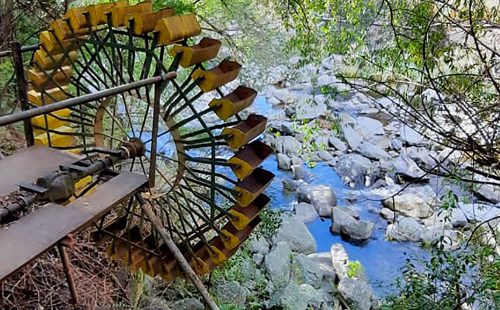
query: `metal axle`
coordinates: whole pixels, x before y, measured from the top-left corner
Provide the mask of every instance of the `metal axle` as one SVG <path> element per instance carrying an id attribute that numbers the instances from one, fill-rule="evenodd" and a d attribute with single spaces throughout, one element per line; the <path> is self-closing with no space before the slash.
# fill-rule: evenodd
<path id="1" fill-rule="evenodd" d="M 108 156 L 93 163 L 85 167 L 74 163 L 70 165 L 61 166 L 60 169 L 37 179 L 35 184 L 21 184 L 20 189 L 28 193 L 20 197 L 14 202 L 7 206 L 0 209 L 0 220 L 8 215 L 27 207 L 36 202 L 48 201 L 51 202 L 60 202 L 68 200 L 75 192 L 75 184 L 80 180 L 90 175 L 98 174 L 122 160 L 144 155 L 144 146 L 138 139 L 134 139 L 123 143 L 119 150 L 115 151 L 109 150 L 107 152 Z"/>

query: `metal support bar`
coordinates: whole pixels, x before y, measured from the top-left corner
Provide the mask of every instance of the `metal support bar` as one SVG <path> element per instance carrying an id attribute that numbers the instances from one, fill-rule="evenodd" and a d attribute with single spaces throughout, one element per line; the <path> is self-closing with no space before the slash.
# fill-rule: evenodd
<path id="1" fill-rule="evenodd" d="M 38 43 L 37 45 L 25 46 L 23 46 L 20 48 L 21 52 L 29 52 L 37 50 L 39 47 Z M 12 51 L 10 50 L 6 50 L 4 51 L 0 51 L 0 58 L 7 57 L 11 55 Z"/>
<path id="2" fill-rule="evenodd" d="M 152 135 L 150 160 L 149 173 L 149 187 L 154 189 L 156 181 L 155 179 L 156 177 L 156 157 L 158 137 L 158 131 L 160 112 L 161 107 L 160 104 L 162 89 L 163 91 L 162 83 L 158 83 L 154 85 L 153 115 L 153 120 Z"/>
<path id="3" fill-rule="evenodd" d="M 59 110 L 71 107 L 93 101 L 99 100 L 106 97 L 116 95 L 134 89 L 140 88 L 149 85 L 173 79 L 177 76 L 175 72 L 169 72 L 161 75 L 127 84 L 114 87 L 94 93 L 72 98 L 53 103 L 17 113 L 0 117 L 0 126 L 4 126 L 23 120 L 37 116 L 50 113 Z"/>
<path id="4" fill-rule="evenodd" d="M 28 91 L 28 82 L 27 82 L 24 70 L 23 57 L 21 49 L 21 44 L 18 42 L 11 43 L 12 56 L 15 69 L 16 78 L 17 82 L 17 91 L 20 104 L 22 110 L 25 111 L 29 110 L 30 108 L 27 91 Z M 34 137 L 33 130 L 30 117 L 23 120 L 24 126 L 24 132 L 27 146 L 31 146 L 34 145 Z"/>
<path id="5" fill-rule="evenodd" d="M 67 280 L 72 300 L 70 301 L 75 305 L 77 305 L 79 301 L 78 299 L 78 295 L 76 289 L 75 282 L 73 276 L 71 263 L 65 248 L 61 243 L 58 243 L 57 247 L 59 252 L 63 267 Z"/>
<path id="6" fill-rule="evenodd" d="M 213 310 L 219 310 L 219 307 L 215 303 L 209 293 L 207 289 L 196 274 L 178 248 L 175 243 L 171 238 L 167 231 L 163 226 L 160 219 L 154 214 L 148 206 L 146 202 L 140 194 L 136 194 L 136 197 L 139 202 L 144 213 L 146 215 L 162 238 L 166 245 L 173 254 L 179 265 L 184 272 L 199 291 L 208 307 Z M 154 206 L 151 203 L 148 204 L 152 207 Z"/>

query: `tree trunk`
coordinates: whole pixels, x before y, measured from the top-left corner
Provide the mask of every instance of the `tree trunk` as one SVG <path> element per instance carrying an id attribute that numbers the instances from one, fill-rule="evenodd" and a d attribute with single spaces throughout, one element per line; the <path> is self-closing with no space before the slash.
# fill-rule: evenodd
<path id="1" fill-rule="evenodd" d="M 13 23 L 13 18 L 14 0 L 0 0 L 0 50 L 7 49 L 7 43 L 13 39 L 14 26 Z"/>

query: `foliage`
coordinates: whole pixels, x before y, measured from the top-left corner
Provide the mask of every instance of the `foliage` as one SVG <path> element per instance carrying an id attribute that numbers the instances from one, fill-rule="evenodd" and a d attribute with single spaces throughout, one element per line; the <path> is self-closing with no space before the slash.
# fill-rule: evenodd
<path id="1" fill-rule="evenodd" d="M 154 2 L 153 6 L 155 10 L 158 10 L 167 7 L 174 8 L 177 14 L 182 14 L 191 13 L 195 12 L 195 6 L 192 1 L 184 0 L 158 0 Z"/>
<path id="2" fill-rule="evenodd" d="M 321 57 L 335 53 L 345 54 L 345 68 L 340 73 L 341 77 L 356 90 L 374 95 L 387 97 L 400 110 L 395 116 L 407 123 L 414 124 L 421 133 L 438 144 L 461 152 L 465 161 L 474 161 L 467 170 L 495 179 L 494 184 L 500 185 L 499 169 L 490 169 L 500 165 L 500 136 L 495 133 L 499 131 L 500 107 L 498 100 L 500 93 L 500 86 L 498 74 L 500 70 L 498 61 L 500 54 L 495 43 L 498 39 L 499 8 L 483 0 L 450 1 L 428 0 L 415 1 L 409 0 L 349 1 L 305 1 L 286 2 L 281 6 L 285 20 L 289 26 L 295 28 L 296 34 L 291 42 L 304 56 L 305 61 L 310 62 L 312 57 Z M 473 177 L 460 179 L 475 182 L 477 178 Z M 450 171 L 440 171 L 444 175 L 451 175 Z"/>
<path id="3" fill-rule="evenodd" d="M 310 122 L 307 120 L 296 120 L 294 117 L 292 126 L 293 130 L 301 134 L 302 136 L 302 147 L 299 151 L 299 154 L 306 154 L 306 162 L 309 167 L 314 167 L 315 163 L 310 160 L 309 154 L 318 150 L 323 150 L 327 148 L 327 145 L 321 144 L 316 144 L 316 137 L 318 137 L 320 130 L 319 122 L 315 121 Z"/>
<path id="4" fill-rule="evenodd" d="M 347 265 L 347 276 L 350 278 L 356 278 L 363 274 L 363 268 L 362 264 L 358 261 L 357 260 L 355 261 L 349 261 Z"/>
<path id="5" fill-rule="evenodd" d="M 385 309 L 461 309 L 465 304 L 474 305 L 481 309 L 495 309 L 500 303 L 500 260 L 498 256 L 494 254 L 494 250 L 492 246 L 477 245 L 465 251 L 446 252 L 439 248 L 433 248 L 430 259 L 409 259 L 403 270 L 403 279 L 397 283 L 401 292 L 397 295 L 390 296 L 381 308 Z"/>
<path id="6" fill-rule="evenodd" d="M 147 294 L 146 290 L 145 289 L 145 279 L 146 275 L 140 270 L 134 274 L 131 280 L 132 285 L 131 292 L 131 305 L 132 309 L 137 309 L 141 300 L 143 296 Z"/>
<path id="7" fill-rule="evenodd" d="M 327 55 L 334 53 L 347 53 L 361 45 L 366 35 L 367 29 L 373 16 L 376 14 L 380 1 L 374 0 L 354 0 L 350 1 L 334 0 L 319 1 L 311 0 L 303 0 L 301 1 L 278 1 L 278 9 L 281 13 L 287 26 L 295 31 L 296 35 L 290 40 L 290 48 L 299 50 L 303 55 L 307 55 L 306 61 L 317 60 Z"/>
<path id="8" fill-rule="evenodd" d="M 261 223 L 257 227 L 253 233 L 257 236 L 263 237 L 267 239 L 271 239 L 277 232 L 281 225 L 282 220 L 281 215 L 281 211 L 268 208 L 264 208 L 260 213 Z"/>

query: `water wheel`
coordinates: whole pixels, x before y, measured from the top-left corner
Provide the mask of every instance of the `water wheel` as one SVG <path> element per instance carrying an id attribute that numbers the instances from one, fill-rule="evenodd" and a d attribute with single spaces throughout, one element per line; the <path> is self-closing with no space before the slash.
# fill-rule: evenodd
<path id="1" fill-rule="evenodd" d="M 140 86 L 125 92 L 32 118 L 36 143 L 88 156 L 89 160 L 100 160 L 91 154 L 97 149 L 116 149 L 120 144 L 133 142 L 141 156 L 120 162 L 111 168 L 120 171 L 129 171 L 148 175 L 150 189 L 142 195 L 155 206 L 153 210 L 197 274 L 206 274 L 232 256 L 259 222 L 259 213 L 269 200 L 262 192 L 272 180 L 273 174 L 258 167 L 272 151 L 257 138 L 265 130 L 266 116 L 242 113 L 256 99 L 257 91 L 244 86 L 227 85 L 237 79 L 241 67 L 236 61 L 216 59 L 222 42 L 207 37 L 199 38 L 201 28 L 195 15 L 178 15 L 170 8 L 154 11 L 151 0 L 130 6 L 126 0 L 70 9 L 64 17 L 53 22 L 47 30 L 40 33 L 40 47 L 35 53 L 27 76 L 30 83 L 29 101 L 38 107 L 74 97 L 87 96 L 97 91 L 128 84 L 164 74 L 175 77 L 154 85 Z M 132 198 L 100 220 L 93 235 L 96 242 L 109 242 L 111 256 L 135 269 L 170 281 L 180 274 L 177 262 Z M 88 193 L 99 183 L 89 178 L 81 187 Z"/>

